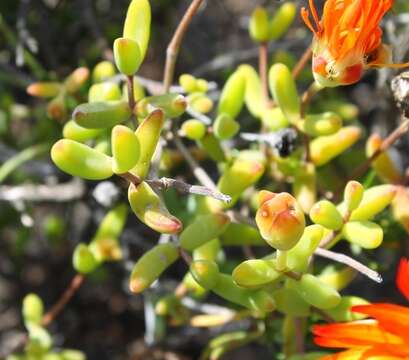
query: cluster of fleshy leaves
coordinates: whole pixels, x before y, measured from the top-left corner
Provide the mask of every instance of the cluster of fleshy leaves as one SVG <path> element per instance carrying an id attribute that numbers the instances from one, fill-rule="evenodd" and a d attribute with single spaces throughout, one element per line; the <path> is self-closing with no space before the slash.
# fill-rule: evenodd
<path id="1" fill-rule="evenodd" d="M 189 74 L 180 75 L 179 82 L 182 93 L 146 94 L 135 76 L 148 49 L 151 20 L 150 3 L 146 0 L 133 0 L 130 4 L 124 26 L 123 36 L 113 43 L 115 63 L 122 76 L 115 76 L 114 64 L 104 61 L 95 67 L 87 102 L 76 106 L 70 119 L 64 124 L 63 138 L 52 146 L 51 157 L 55 164 L 66 173 L 90 180 L 104 180 L 116 175 L 128 180 L 128 204 L 119 204 L 106 215 L 89 244 L 80 243 L 73 253 L 73 266 L 80 274 L 88 274 L 107 261 L 120 261 L 122 257 L 119 239 L 130 208 L 139 220 L 158 233 L 172 235 L 171 241 L 152 246 L 135 264 L 129 282 L 129 289 L 137 295 L 147 289 L 175 262 L 181 257 L 189 263 L 189 269 L 174 293 L 162 297 L 156 304 L 156 313 L 174 325 L 190 323 L 199 327 L 217 326 L 242 317 L 252 317 L 257 325 L 255 331 L 239 331 L 225 334 L 211 341 L 203 355 L 216 360 L 232 348 L 266 336 L 270 313 L 277 312 L 282 315 L 283 352 L 288 356 L 294 353 L 294 321 L 330 317 L 339 321 L 356 319 L 360 316 L 349 311 L 351 305 L 365 304 L 367 300 L 352 296 L 342 296 L 339 292 L 353 280 L 357 272 L 348 267 L 336 268 L 332 265 L 318 271 L 311 261 L 317 248 L 324 245 L 328 250 L 342 239 L 362 249 L 377 249 L 383 241 L 383 231 L 373 218 L 392 203 L 395 217 L 407 228 L 409 223 L 408 193 L 400 184 L 402 176 L 386 152 L 373 163 L 373 169 L 384 184 L 366 188 L 352 180 L 345 185 L 343 201 L 337 203 L 324 199 L 318 201 L 318 184 L 332 192 L 340 182 L 331 172 L 333 161 L 347 154 L 363 133 L 358 120 L 358 109 L 353 105 L 334 98 L 303 110 L 297 85 L 291 73 L 295 58 L 280 50 L 267 74 L 271 100 L 266 101 L 260 76 L 252 65 L 240 64 L 226 80 L 215 108 L 209 93 L 209 82 Z M 228 204 L 213 198 L 189 195 L 191 205 L 182 220 L 168 209 L 165 201 L 151 183 L 150 168 L 163 133 L 170 134 L 182 138 L 195 160 L 210 159 L 220 172 L 215 189 L 232 198 Z M 286 2 L 271 17 L 264 8 L 256 8 L 250 20 L 250 36 L 259 44 L 280 39 L 292 24 L 296 13 L 296 3 Z M 244 112 L 259 126 L 263 136 L 275 136 L 285 129 L 295 129 L 299 137 L 308 139 L 307 145 L 298 142 L 286 157 L 265 144 L 253 143 L 247 148 L 233 149 L 244 125 Z M 29 94 L 54 98 L 48 105 L 50 117 L 61 118 L 65 112 L 64 97 L 78 90 L 88 76 L 88 71 L 82 68 L 77 70 L 62 83 L 37 83 L 29 86 Z M 227 315 L 193 315 L 181 302 L 187 295 L 203 301 L 210 292 L 218 295 L 231 310 Z M 264 247 L 269 250 L 263 258 L 246 259 L 228 271 L 224 249 L 231 246 Z M 177 171 L 184 158 L 177 150 L 165 146 L 161 154 L 159 170 L 165 174 Z M 238 222 L 231 212 L 245 203 L 256 222 Z M 373 134 L 367 141 L 367 157 L 381 146 L 382 138 Z M 305 355 L 294 359 L 316 358 L 320 355 Z M 402 195 L 393 200 L 398 191 Z"/>
<path id="2" fill-rule="evenodd" d="M 14 354 L 7 357 L 7 360 L 27 360 L 31 359 L 52 360 L 85 360 L 86 358 L 85 354 L 78 350 L 68 349 L 53 349 L 53 341 L 51 336 L 42 323 L 44 312 L 44 305 L 41 299 L 35 294 L 29 294 L 24 297 L 22 308 L 22 315 L 26 329 L 27 329 L 28 337 L 23 354 Z"/>

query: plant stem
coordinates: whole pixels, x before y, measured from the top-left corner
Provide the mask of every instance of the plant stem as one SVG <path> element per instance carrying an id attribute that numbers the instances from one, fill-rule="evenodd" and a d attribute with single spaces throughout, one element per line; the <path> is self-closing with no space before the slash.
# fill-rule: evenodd
<path id="1" fill-rule="evenodd" d="M 59 299 L 47 313 L 42 317 L 41 325 L 45 327 L 55 320 L 55 319 L 63 310 L 67 304 L 75 294 L 81 286 L 85 280 L 85 276 L 81 274 L 77 274 L 72 280 L 70 284 Z"/>
<path id="2" fill-rule="evenodd" d="M 221 201 L 228 203 L 231 201 L 231 197 L 218 191 L 213 182 L 211 187 L 192 185 L 180 180 L 169 178 L 164 177 L 159 179 L 155 179 L 143 180 L 140 177 L 129 172 L 125 173 L 118 175 L 134 185 L 134 186 L 138 186 L 142 181 L 144 181 L 154 188 L 158 190 L 166 190 L 172 187 L 182 193 L 187 194 L 193 194 L 203 196 L 208 196 Z"/>
<path id="3" fill-rule="evenodd" d="M 311 47 L 308 47 L 305 51 L 301 57 L 298 62 L 293 69 L 292 74 L 294 79 L 297 79 L 306 65 L 310 59 L 312 55 L 312 51 Z"/>
<path id="4" fill-rule="evenodd" d="M 196 178 L 202 185 L 208 187 L 209 189 L 216 190 L 216 185 L 206 172 L 196 161 L 191 155 L 176 133 L 174 131 L 173 135 L 174 135 L 173 139 L 176 146 L 183 156 L 192 170 L 193 173 Z"/>
<path id="5" fill-rule="evenodd" d="M 276 253 L 276 266 L 275 266 L 277 271 L 284 271 L 287 267 L 287 251 L 277 250 Z"/>
<path id="6" fill-rule="evenodd" d="M 161 190 L 165 190 L 173 187 L 177 190 L 182 193 L 188 194 L 192 194 L 204 196 L 208 196 L 221 201 L 228 203 L 231 201 L 231 197 L 220 192 L 216 190 L 213 190 L 209 188 L 204 186 L 192 185 L 179 180 L 168 178 L 163 177 L 163 178 L 152 180 L 147 180 L 147 183 L 156 188 Z"/>
<path id="7" fill-rule="evenodd" d="M 302 96 L 300 114 L 301 118 L 304 118 L 306 109 L 309 104 L 314 96 L 321 90 L 324 89 L 314 81 L 304 93 Z"/>
<path id="8" fill-rule="evenodd" d="M 139 176 L 135 175 L 130 172 L 125 172 L 127 173 L 118 174 L 119 177 L 121 177 L 131 183 L 136 187 L 137 186 L 143 181 Z"/>
<path id="9" fill-rule="evenodd" d="M 135 116 L 134 111 L 136 104 L 135 98 L 134 95 L 134 76 L 132 75 L 130 75 L 126 77 L 127 81 L 128 103 L 130 110 L 132 111 L 131 120 L 135 127 L 136 129 L 138 125 Z"/>
<path id="10" fill-rule="evenodd" d="M 305 346 L 304 339 L 303 323 L 303 319 L 299 317 L 295 317 L 294 320 L 295 336 L 295 340 L 296 350 L 297 354 L 303 354 Z"/>
<path id="11" fill-rule="evenodd" d="M 317 314 L 322 317 L 325 321 L 329 323 L 333 323 L 336 322 L 335 319 L 324 311 L 315 307 L 311 307 L 311 311 L 315 312 Z"/>
<path id="12" fill-rule="evenodd" d="M 398 140 L 409 131 L 409 118 L 402 117 L 403 121 L 388 137 L 384 139 L 380 147 L 362 164 L 358 167 L 356 169 L 351 175 L 348 179 L 348 181 L 354 179 L 358 178 L 364 174 L 375 160 L 386 151 Z"/>
<path id="13" fill-rule="evenodd" d="M 175 69 L 176 62 L 180 47 L 184 36 L 193 18 L 194 17 L 203 1 L 204 0 L 193 0 L 190 5 L 183 17 L 176 30 L 171 41 L 168 46 L 166 56 L 165 70 L 164 72 L 163 87 L 164 93 L 169 92 L 170 87 L 173 81 Z"/>
<path id="14" fill-rule="evenodd" d="M 271 107 L 271 102 L 269 94 L 268 81 L 268 43 L 266 42 L 261 42 L 259 45 L 259 74 L 261 82 L 262 88 L 262 93 L 264 101 L 267 107 Z"/>
<path id="15" fill-rule="evenodd" d="M 316 255 L 330 259 L 337 262 L 342 263 L 356 270 L 362 274 L 375 281 L 376 282 L 381 283 L 383 280 L 380 274 L 354 259 L 344 254 L 337 253 L 326 249 L 321 248 L 317 248 L 314 253 Z"/>

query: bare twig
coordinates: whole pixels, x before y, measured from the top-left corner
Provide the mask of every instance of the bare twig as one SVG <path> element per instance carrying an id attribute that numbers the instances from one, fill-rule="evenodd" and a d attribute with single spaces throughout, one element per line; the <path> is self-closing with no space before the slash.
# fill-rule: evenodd
<path id="1" fill-rule="evenodd" d="M 119 176 L 131 183 L 135 186 L 138 186 L 142 181 L 142 180 L 139 176 L 135 175 L 130 172 L 125 172 L 127 173 L 118 174 L 118 176 Z"/>
<path id="2" fill-rule="evenodd" d="M 216 190 L 216 185 L 206 172 L 196 161 L 192 156 L 179 137 L 175 132 L 173 140 L 176 146 L 186 160 L 188 164 L 192 170 L 193 174 L 202 185 L 208 187 L 209 189 Z"/>
<path id="3" fill-rule="evenodd" d="M 333 260 L 337 262 L 342 263 L 356 270 L 362 274 L 375 281 L 379 283 L 383 282 L 381 275 L 377 272 L 369 268 L 363 264 L 352 258 L 344 254 L 337 253 L 326 249 L 321 248 L 317 248 L 314 254 L 323 257 Z"/>
<path id="4" fill-rule="evenodd" d="M 269 106 L 271 102 L 270 101 L 269 91 L 268 84 L 268 74 L 267 76 L 268 70 L 268 44 L 267 42 L 263 42 L 259 44 L 259 74 L 261 82 L 262 88 L 262 93 L 264 101 L 267 106 Z"/>
<path id="5" fill-rule="evenodd" d="M 302 71 L 305 67 L 308 62 L 311 58 L 312 54 L 312 50 L 311 47 L 308 47 L 301 57 L 298 62 L 295 66 L 292 71 L 293 78 L 296 79 L 298 78 Z"/>
<path id="6" fill-rule="evenodd" d="M 175 67 L 176 62 L 182 40 L 193 18 L 194 17 L 203 1 L 204 0 L 193 0 L 183 17 L 177 28 L 169 45 L 167 49 L 166 60 L 163 83 L 164 92 L 168 92 L 172 83 L 174 75 Z"/>
<path id="7" fill-rule="evenodd" d="M 294 280 L 299 281 L 301 280 L 302 275 L 293 271 L 288 271 L 284 272 L 284 275 Z"/>
<path id="8" fill-rule="evenodd" d="M 319 246 L 322 248 L 326 248 L 330 247 L 331 244 L 336 238 L 340 233 L 339 229 L 338 231 L 331 231 L 331 232 L 327 234 L 327 236 L 322 239 Z"/>
<path id="9" fill-rule="evenodd" d="M 304 336 L 303 325 L 303 318 L 299 317 L 294 318 L 295 336 L 295 340 L 296 350 L 297 354 L 303 354 L 305 350 Z"/>
<path id="10" fill-rule="evenodd" d="M 245 224 L 255 228 L 258 228 L 254 219 L 243 215 L 238 212 L 233 210 L 229 210 L 228 212 L 227 210 L 227 214 L 230 218 L 232 222 L 240 224 Z"/>
<path id="11" fill-rule="evenodd" d="M 218 191 L 213 183 L 207 187 L 206 186 L 192 185 L 180 180 L 169 178 L 164 177 L 159 179 L 151 179 L 144 181 L 157 190 L 166 190 L 172 187 L 182 193 L 187 194 L 193 194 L 203 196 L 208 196 L 221 201 L 228 203 L 231 201 L 231 197 Z M 143 181 L 139 177 L 129 172 L 118 175 L 137 186 Z"/>
<path id="12" fill-rule="evenodd" d="M 83 181 L 77 178 L 73 178 L 72 180 L 66 183 L 54 185 L 41 185 L 27 184 L 15 186 L 0 186 L 0 200 L 7 201 L 17 201 L 46 202 L 63 202 L 70 201 L 82 198 L 85 193 L 85 186 Z"/>
<path id="13" fill-rule="evenodd" d="M 398 140 L 409 131 L 409 118 L 402 118 L 404 119 L 400 126 L 395 129 L 388 137 L 384 139 L 381 145 L 363 164 L 356 168 L 356 169 L 347 180 L 355 179 L 363 175 L 369 168 L 374 161 L 381 155 L 386 151 Z"/>
<path id="14" fill-rule="evenodd" d="M 54 321 L 57 316 L 61 313 L 67 304 L 75 294 L 81 286 L 85 280 L 85 276 L 81 274 L 77 274 L 72 280 L 70 284 L 59 299 L 54 305 L 43 317 L 42 322 L 41 321 L 42 326 L 47 326 Z"/>
<path id="15" fill-rule="evenodd" d="M 26 333 L 22 333 L 15 336 L 10 340 L 6 342 L 5 346 L 0 347 L 0 359 L 6 359 L 12 354 L 17 353 L 23 351 L 23 350 L 26 345 L 28 341 L 28 334 Z"/>
<path id="16" fill-rule="evenodd" d="M 336 322 L 334 318 L 324 311 L 318 308 L 312 306 L 311 309 L 311 311 L 315 312 L 317 314 L 321 317 L 327 322 L 329 323 L 333 323 Z"/>
<path id="17" fill-rule="evenodd" d="M 128 98 L 128 102 L 129 108 L 133 111 L 135 107 L 134 88 L 134 79 L 132 75 L 126 77 L 127 81 Z"/>
<path id="18" fill-rule="evenodd" d="M 234 318 L 237 314 L 237 312 L 230 309 L 229 308 L 214 304 L 197 302 L 193 299 L 189 297 L 185 297 L 180 301 L 184 304 L 183 305 L 190 309 L 204 314 L 213 315 L 225 315 L 223 316 Z"/>
<path id="19" fill-rule="evenodd" d="M 212 124 L 212 120 L 207 116 L 201 113 L 194 110 L 193 108 L 189 107 L 186 110 L 187 113 L 192 116 L 196 119 L 202 122 L 206 125 L 210 125 Z"/>
<path id="20" fill-rule="evenodd" d="M 189 267 L 193 260 L 191 256 L 187 251 L 182 248 L 179 248 L 179 253 L 181 257 L 186 263 Z"/>
<path id="21" fill-rule="evenodd" d="M 164 177 L 160 179 L 151 180 L 147 180 L 147 183 L 156 188 L 161 190 L 165 190 L 173 187 L 180 192 L 186 194 L 192 194 L 204 196 L 208 196 L 221 201 L 228 203 L 231 201 L 231 197 L 220 192 L 216 190 L 213 190 L 207 187 L 203 186 L 194 185 L 188 184 L 180 180 L 169 178 Z"/>
<path id="22" fill-rule="evenodd" d="M 314 81 L 308 88 L 304 93 L 302 96 L 301 106 L 300 113 L 301 118 L 304 118 L 306 109 L 309 104 L 314 96 L 321 90 L 322 90 L 322 87 L 320 86 Z"/>
<path id="23" fill-rule="evenodd" d="M 135 116 L 134 111 L 136 104 L 134 93 L 134 75 L 130 75 L 126 77 L 127 83 L 128 101 L 128 105 L 131 111 L 131 116 L 130 120 L 131 120 L 135 128 L 137 128 L 138 124 Z"/>

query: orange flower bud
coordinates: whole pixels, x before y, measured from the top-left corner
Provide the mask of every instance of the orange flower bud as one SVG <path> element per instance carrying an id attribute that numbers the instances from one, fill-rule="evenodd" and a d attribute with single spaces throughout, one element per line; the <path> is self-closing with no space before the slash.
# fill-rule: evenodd
<path id="1" fill-rule="evenodd" d="M 305 220 L 303 212 L 301 208 L 293 196 L 287 193 L 279 193 L 269 199 L 265 196 L 266 192 L 260 195 L 260 199 L 268 199 L 262 203 L 256 215 L 256 222 L 262 236 L 270 246 L 279 250 L 284 251 L 288 250 L 295 246 L 303 234 L 305 226 Z"/>
<path id="2" fill-rule="evenodd" d="M 56 96 L 60 93 L 62 86 L 60 83 L 56 82 L 37 82 L 32 84 L 27 87 L 27 93 L 32 96 L 47 98 L 51 98 Z"/>

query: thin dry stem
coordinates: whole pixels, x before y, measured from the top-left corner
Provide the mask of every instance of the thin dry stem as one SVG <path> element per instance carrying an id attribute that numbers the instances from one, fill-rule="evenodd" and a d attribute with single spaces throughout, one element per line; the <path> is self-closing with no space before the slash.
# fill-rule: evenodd
<path id="1" fill-rule="evenodd" d="M 204 186 L 212 190 L 216 190 L 216 185 L 206 172 L 196 161 L 192 156 L 181 140 L 176 132 L 173 132 L 173 139 L 176 146 L 187 162 L 197 180 Z"/>
<path id="2" fill-rule="evenodd" d="M 118 176 L 119 176 L 131 183 L 136 187 L 137 186 L 142 182 L 142 179 L 140 177 L 129 172 L 125 172 L 127 173 L 118 174 Z"/>
<path id="3" fill-rule="evenodd" d="M 403 116 L 403 121 L 400 126 L 397 127 L 388 137 L 384 139 L 381 145 L 363 164 L 356 168 L 356 169 L 351 175 L 348 180 L 356 179 L 363 175 L 369 168 L 373 162 L 393 145 L 404 135 L 408 132 L 409 128 L 409 119 L 404 117 Z"/>
<path id="4" fill-rule="evenodd" d="M 227 195 L 220 192 L 215 188 L 214 183 L 209 187 L 196 185 L 192 185 L 180 180 L 169 178 L 164 177 L 159 179 L 155 179 L 143 180 L 153 188 L 157 190 L 166 190 L 170 188 L 174 188 L 181 193 L 186 194 L 193 194 L 201 196 L 206 196 L 228 203 L 231 201 L 231 197 Z M 129 172 L 121 174 L 119 176 L 125 179 L 132 184 L 137 187 L 142 181 L 140 177 Z"/>
<path id="5" fill-rule="evenodd" d="M 262 93 L 265 104 L 269 107 L 272 105 L 271 102 L 269 94 L 268 81 L 268 43 L 266 42 L 261 42 L 259 45 L 259 74 L 262 86 Z"/>
<path id="6" fill-rule="evenodd" d="M 127 81 L 128 96 L 128 100 L 129 108 L 133 111 L 135 107 L 136 102 L 135 104 L 134 91 L 134 77 L 131 75 L 126 77 Z"/>
<path id="7" fill-rule="evenodd" d="M 305 67 L 308 62 L 311 58 L 312 54 L 312 50 L 311 47 L 308 47 L 301 57 L 298 62 L 295 66 L 292 71 L 293 78 L 296 79 L 297 79 Z"/>
<path id="8" fill-rule="evenodd" d="M 134 95 L 134 76 L 130 75 L 126 77 L 127 81 L 128 102 L 129 107 L 132 112 L 131 119 L 132 122 L 135 127 L 136 128 L 138 124 L 137 123 L 135 116 L 133 112 L 135 108 L 136 104 L 135 98 Z"/>
<path id="9" fill-rule="evenodd" d="M 311 307 L 311 311 L 315 312 L 317 314 L 322 317 L 325 321 L 329 323 L 333 323 L 336 322 L 334 318 L 324 311 L 320 309 L 315 307 Z"/>
<path id="10" fill-rule="evenodd" d="M 314 253 L 316 255 L 330 259 L 337 262 L 342 263 L 356 270 L 362 274 L 375 281 L 376 282 L 381 283 L 383 280 L 380 274 L 354 259 L 344 254 L 337 253 L 326 249 L 321 248 L 317 248 Z"/>
<path id="11" fill-rule="evenodd" d="M 203 2 L 203 0 L 193 0 L 183 17 L 176 30 L 171 41 L 168 46 L 166 56 L 166 60 L 163 83 L 164 92 L 167 93 L 168 92 L 173 81 L 175 69 L 176 62 L 180 47 L 183 39 L 193 18 L 197 12 L 200 6 Z"/>
<path id="12" fill-rule="evenodd" d="M 180 180 L 170 178 L 162 177 L 164 178 L 153 180 L 146 180 L 150 185 L 158 189 L 165 190 L 173 187 L 180 192 L 186 194 L 193 194 L 203 196 L 208 196 L 221 201 L 228 203 L 231 201 L 231 197 L 220 192 L 216 190 L 213 190 L 207 187 L 203 186 L 194 185 L 188 184 Z"/>
<path id="13" fill-rule="evenodd" d="M 309 104 L 314 96 L 322 89 L 316 82 L 313 82 L 303 94 L 302 96 L 300 114 L 301 118 L 304 118 L 306 109 Z"/>
<path id="14" fill-rule="evenodd" d="M 299 273 L 292 271 L 287 271 L 283 273 L 285 274 L 284 275 L 294 280 L 299 281 L 301 280 L 302 275 Z"/>
<path id="15" fill-rule="evenodd" d="M 71 282 L 59 299 L 47 313 L 43 316 L 41 324 L 45 327 L 55 320 L 57 316 L 61 313 L 67 304 L 79 289 L 82 285 L 85 279 L 85 276 L 81 274 L 77 274 L 72 280 Z"/>
<path id="16" fill-rule="evenodd" d="M 188 252 L 181 248 L 179 248 L 179 252 L 181 257 L 186 263 L 189 267 L 190 265 L 191 264 L 193 260 L 191 256 Z"/>
<path id="17" fill-rule="evenodd" d="M 240 224 L 245 224 L 255 228 L 257 228 L 257 226 L 255 220 L 252 218 L 250 218 L 238 212 L 233 210 L 230 210 L 225 213 L 230 217 L 230 218 L 232 222 Z"/>
<path id="18" fill-rule="evenodd" d="M 305 351 L 304 333 L 303 328 L 303 318 L 297 317 L 295 319 L 294 317 L 295 336 L 295 340 L 296 350 L 297 354 L 303 354 Z"/>

